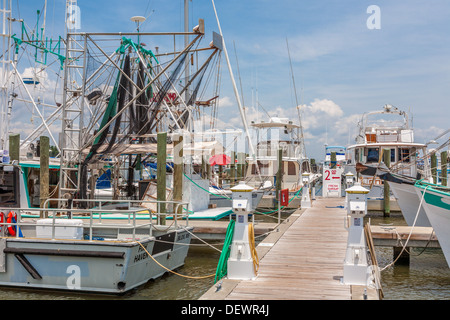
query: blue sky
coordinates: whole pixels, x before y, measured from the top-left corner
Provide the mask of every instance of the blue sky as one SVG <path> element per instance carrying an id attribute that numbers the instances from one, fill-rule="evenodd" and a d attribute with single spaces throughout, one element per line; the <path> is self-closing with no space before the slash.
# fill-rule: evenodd
<path id="1" fill-rule="evenodd" d="M 256 119 L 257 102 L 271 114 L 296 120 L 297 114 L 286 42 L 288 39 L 299 103 L 301 107 L 307 153 L 311 158 L 322 159 L 324 142 L 330 145 L 347 145 L 352 143 L 359 114 L 380 109 L 387 103 L 406 111 L 410 111 L 418 142 L 427 142 L 449 127 L 450 75 L 450 35 L 449 30 L 450 4 L 449 0 L 370 0 L 347 0 L 343 1 L 323 0 L 271 0 L 216 0 L 215 3 L 235 76 L 238 82 L 236 55 L 238 60 L 244 99 L 249 120 Z M 149 17 L 141 27 L 141 31 L 183 31 L 183 0 L 134 0 L 126 1 L 112 0 L 90 1 L 81 0 L 77 2 L 81 12 L 81 32 L 106 32 L 133 31 L 135 26 L 129 17 L 139 15 Z M 242 127 L 236 101 L 224 60 L 219 118 L 227 125 Z M 206 38 L 210 39 L 213 31 L 219 32 L 210 0 L 190 1 L 190 27 L 196 25 L 199 18 L 205 19 Z M 64 34 L 64 0 L 47 0 L 47 33 L 52 36 Z M 36 10 L 43 7 L 44 1 L 19 0 L 12 3 L 15 17 L 23 18 L 31 24 L 36 20 Z M 368 30 L 367 21 L 371 15 L 366 11 L 371 4 L 380 7 L 380 29 Z"/>

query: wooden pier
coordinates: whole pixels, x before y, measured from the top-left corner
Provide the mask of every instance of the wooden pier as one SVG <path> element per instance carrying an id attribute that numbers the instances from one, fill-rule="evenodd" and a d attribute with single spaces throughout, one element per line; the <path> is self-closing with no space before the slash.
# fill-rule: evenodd
<path id="1" fill-rule="evenodd" d="M 255 280 L 237 280 L 223 279 L 219 289 L 216 284 L 202 296 L 199 300 L 266 300 L 340 300 L 363 299 L 364 287 L 346 285 L 342 283 L 343 271 L 343 266 L 347 244 L 348 233 L 344 226 L 344 220 L 347 211 L 343 209 L 345 198 L 318 198 L 313 204 L 312 208 L 298 210 L 291 215 L 289 220 L 280 225 L 278 232 L 273 232 L 257 246 L 258 255 L 260 260 L 258 274 Z M 379 299 L 377 290 L 367 290 L 367 299 L 375 300 Z"/>

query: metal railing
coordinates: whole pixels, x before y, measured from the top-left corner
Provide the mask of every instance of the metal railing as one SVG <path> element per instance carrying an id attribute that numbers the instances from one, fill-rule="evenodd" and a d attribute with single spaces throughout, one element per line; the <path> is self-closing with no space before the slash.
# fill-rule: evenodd
<path id="1" fill-rule="evenodd" d="M 55 220 L 66 219 L 72 220 L 78 214 L 78 218 L 89 219 L 89 225 L 83 224 L 83 228 L 89 228 L 89 236 L 87 240 L 93 241 L 93 229 L 110 228 L 126 229 L 131 230 L 132 241 L 136 241 L 136 230 L 149 227 L 149 238 L 153 235 L 154 218 L 158 224 L 161 216 L 172 216 L 173 220 L 174 228 L 178 228 L 178 219 L 185 219 L 185 225 L 188 226 L 189 221 L 187 211 L 188 202 L 175 201 L 139 200 L 93 200 L 95 199 L 69 201 L 69 199 L 48 199 L 44 204 L 44 208 L 14 208 L 6 207 L 0 208 L 0 212 L 4 214 L 3 221 L 0 222 L 0 236 L 4 238 L 6 229 L 11 226 L 15 227 L 15 238 L 20 238 L 20 226 L 37 226 L 36 222 L 27 222 L 23 220 L 23 216 L 30 215 L 30 212 L 39 217 L 52 217 L 52 226 L 51 240 L 55 240 L 56 228 L 61 227 Z M 107 218 L 119 220 L 126 216 L 128 220 L 126 224 L 102 223 L 102 216 L 106 215 L 119 214 L 121 215 Z M 88 209 L 73 208 L 74 202 L 98 202 L 99 206 Z M 66 208 L 46 208 L 48 201 L 55 201 L 66 201 L 68 205 Z M 105 208 L 104 202 L 108 204 L 127 204 L 129 209 Z M 157 208 L 155 213 L 150 209 L 136 206 L 132 208 L 132 204 L 144 204 L 155 204 Z M 144 214 L 148 214 L 148 223 L 137 223 L 138 217 Z M 16 214 L 16 222 L 7 222 L 7 217 L 10 211 Z M 162 204 L 173 208 L 170 212 L 159 212 Z M 61 225 L 64 227 L 73 228 L 82 227 L 76 225 Z"/>

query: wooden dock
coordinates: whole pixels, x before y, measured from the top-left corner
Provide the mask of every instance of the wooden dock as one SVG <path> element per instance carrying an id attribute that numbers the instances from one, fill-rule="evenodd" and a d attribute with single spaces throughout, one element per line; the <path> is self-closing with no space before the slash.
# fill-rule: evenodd
<path id="1" fill-rule="evenodd" d="M 348 233 L 344 226 L 346 211 L 343 207 L 345 198 L 318 198 L 313 204 L 312 208 L 298 210 L 292 214 L 288 222 L 281 224 L 279 232 L 273 232 L 258 245 L 257 250 L 260 262 L 257 278 L 253 280 L 235 280 L 223 279 L 220 290 L 215 285 L 199 299 L 204 300 L 212 299 L 223 300 L 340 300 L 363 299 L 363 288 L 343 284 L 341 280 L 343 276 L 343 266 L 347 245 Z M 379 299 L 375 290 L 368 290 L 368 299 Z"/>

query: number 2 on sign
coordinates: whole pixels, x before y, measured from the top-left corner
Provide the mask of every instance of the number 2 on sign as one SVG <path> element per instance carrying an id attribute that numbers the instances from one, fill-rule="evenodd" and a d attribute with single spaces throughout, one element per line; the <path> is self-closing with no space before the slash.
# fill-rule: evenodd
<path id="1" fill-rule="evenodd" d="M 330 172 L 331 171 L 327 170 L 324 172 L 326 173 L 326 177 L 325 180 L 330 180 L 329 176 L 330 178 Z"/>

